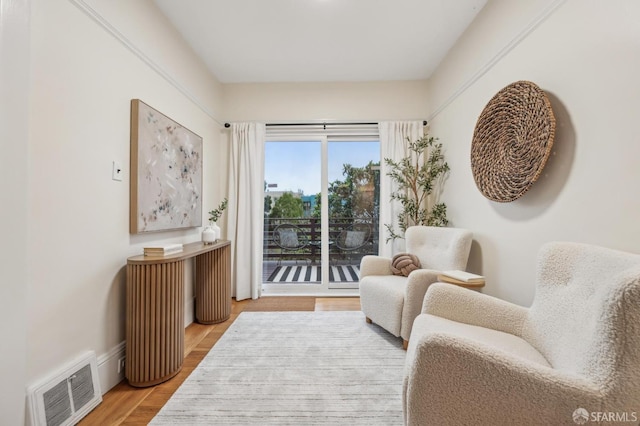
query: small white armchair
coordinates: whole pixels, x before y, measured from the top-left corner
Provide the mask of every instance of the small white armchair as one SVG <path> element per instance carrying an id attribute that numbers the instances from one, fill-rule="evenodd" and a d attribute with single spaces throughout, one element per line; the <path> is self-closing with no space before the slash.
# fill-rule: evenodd
<path id="1" fill-rule="evenodd" d="M 415 320 L 407 353 L 404 386 L 404 412 L 406 425 L 513 425 L 536 424 L 555 425 L 596 424 L 636 424 L 640 419 L 640 255 L 584 244 L 555 242 L 544 245 L 537 256 L 536 293 L 532 306 L 527 308 L 466 289 L 442 283 L 433 284 L 427 292 L 422 313 Z"/>
<path id="2" fill-rule="evenodd" d="M 408 227 L 405 233 L 406 252 L 417 256 L 421 264 L 421 268 L 410 273 L 408 277 L 392 274 L 392 259 L 379 256 L 366 256 L 362 258 L 360 269 L 360 296 L 361 308 L 368 322 L 373 322 L 397 337 L 401 336 L 406 345 L 409 340 L 414 319 L 420 314 L 424 296 L 429 285 L 437 281 L 437 275 L 443 270 L 465 270 L 472 241 L 472 233 L 466 229 L 422 226 Z"/>

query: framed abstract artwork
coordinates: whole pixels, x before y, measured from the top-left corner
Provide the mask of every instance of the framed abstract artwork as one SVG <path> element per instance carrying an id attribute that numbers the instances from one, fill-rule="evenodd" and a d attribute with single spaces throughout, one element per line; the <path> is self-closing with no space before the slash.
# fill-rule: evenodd
<path id="1" fill-rule="evenodd" d="M 130 215 L 130 233 L 135 234 L 198 227 L 202 225 L 202 138 L 138 99 L 131 99 L 131 140 Z"/>

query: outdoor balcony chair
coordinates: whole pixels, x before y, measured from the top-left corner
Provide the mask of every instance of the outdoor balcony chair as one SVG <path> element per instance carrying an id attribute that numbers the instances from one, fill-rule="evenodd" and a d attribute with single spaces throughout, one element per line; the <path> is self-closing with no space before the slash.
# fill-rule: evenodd
<path id="1" fill-rule="evenodd" d="M 282 224 L 273 229 L 273 243 L 281 249 L 281 251 L 277 264 L 281 265 L 283 257 L 288 253 L 295 254 L 309 245 L 309 239 L 306 233 L 302 229 L 295 225 L 291 224 Z M 298 259 L 295 256 L 296 264 Z"/>
<path id="2" fill-rule="evenodd" d="M 356 253 L 361 249 L 370 244 L 371 234 L 372 234 L 370 225 L 365 223 L 356 223 L 341 231 L 335 240 L 333 246 L 338 250 L 337 254 L 346 258 L 350 256 L 351 253 Z"/>

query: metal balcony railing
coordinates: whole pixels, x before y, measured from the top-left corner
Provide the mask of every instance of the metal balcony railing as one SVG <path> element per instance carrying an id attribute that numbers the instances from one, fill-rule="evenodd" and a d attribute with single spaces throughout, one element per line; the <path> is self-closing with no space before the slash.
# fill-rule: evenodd
<path id="1" fill-rule="evenodd" d="M 321 246 L 321 224 L 320 219 L 314 218 L 265 218 L 263 242 L 263 258 L 265 262 L 274 261 L 280 262 L 285 261 L 305 261 L 314 264 L 320 264 Z M 344 218 L 332 218 L 329 222 L 329 264 L 344 263 L 358 265 L 362 257 L 367 254 L 378 254 L 378 219 Z M 297 226 L 308 237 L 308 243 L 304 248 L 294 251 L 281 249 L 274 239 L 274 229 L 281 224 L 289 224 Z M 336 242 L 341 232 L 354 226 L 356 224 L 365 224 L 369 226 L 371 231 L 366 244 L 355 250 L 342 250 Z"/>

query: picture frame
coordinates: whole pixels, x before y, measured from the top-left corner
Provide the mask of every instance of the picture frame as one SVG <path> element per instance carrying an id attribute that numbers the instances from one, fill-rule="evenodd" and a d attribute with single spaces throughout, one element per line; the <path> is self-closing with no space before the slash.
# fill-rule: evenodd
<path id="1" fill-rule="evenodd" d="M 131 99 L 130 152 L 130 233 L 135 234 L 192 228 L 202 226 L 202 204 L 203 162 L 202 157 L 203 141 L 201 137 L 145 103 L 138 99 Z"/>

